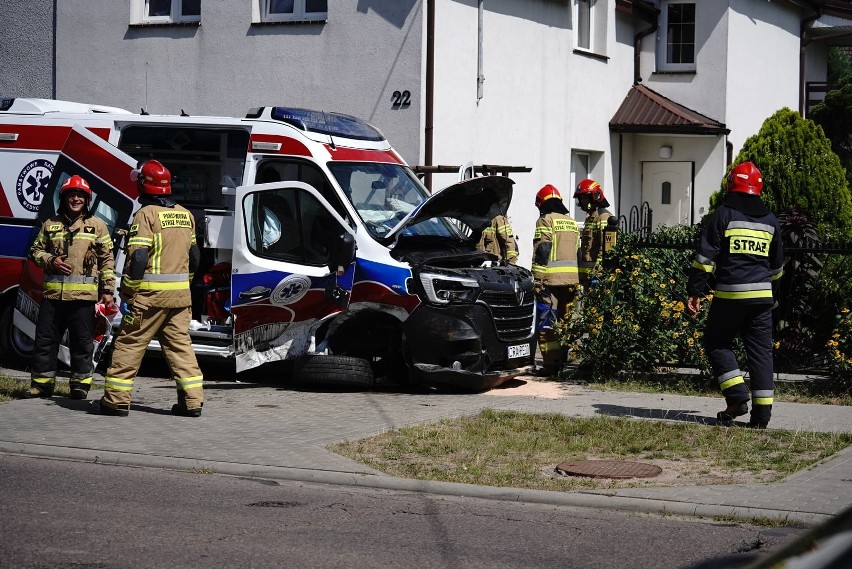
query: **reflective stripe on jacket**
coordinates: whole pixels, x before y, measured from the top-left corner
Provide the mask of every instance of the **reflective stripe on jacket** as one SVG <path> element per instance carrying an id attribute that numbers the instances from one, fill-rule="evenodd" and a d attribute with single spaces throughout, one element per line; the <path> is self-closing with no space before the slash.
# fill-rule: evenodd
<path id="1" fill-rule="evenodd" d="M 562 286 L 579 283 L 577 257 L 579 242 L 579 233 L 576 221 L 567 215 L 556 213 L 549 213 L 539 217 L 536 224 L 533 246 L 533 257 L 532 270 L 534 278 L 546 286 Z"/>
<path id="2" fill-rule="evenodd" d="M 614 247 L 617 233 L 613 231 L 606 231 L 609 219 L 613 215 L 603 207 L 588 213 L 581 234 L 581 240 L 579 260 L 580 281 L 585 282 L 589 280 L 596 265 L 601 263 L 604 252 Z"/>
<path id="3" fill-rule="evenodd" d="M 716 281 L 714 298 L 747 302 L 772 304 L 773 300 L 773 283 L 782 276 L 784 259 L 780 227 L 775 216 L 769 212 L 763 215 L 751 215 L 727 205 L 722 205 L 709 219 L 703 231 L 699 248 L 690 270 L 687 291 L 690 296 L 704 295 L 710 273 L 715 276 Z"/>
<path id="4" fill-rule="evenodd" d="M 135 215 L 129 232 L 127 258 L 120 290 L 122 299 L 128 303 L 148 307 L 177 308 L 191 306 L 190 287 L 191 274 L 189 268 L 190 249 L 196 245 L 195 220 L 191 213 L 181 206 L 145 205 Z"/>
<path id="5" fill-rule="evenodd" d="M 106 224 L 96 217 L 84 215 L 71 222 L 65 215 L 59 215 L 44 222 L 31 248 L 30 257 L 40 267 L 44 270 L 44 298 L 51 300 L 76 300 L 97 301 L 102 293 L 113 293 L 115 286 L 114 261 L 112 251 L 113 242 Z M 66 255 L 65 262 L 72 267 L 72 273 L 67 275 L 56 273 L 53 267 L 53 260 L 60 255 Z"/>
<path id="6" fill-rule="evenodd" d="M 478 249 L 495 255 L 512 263 L 516 262 L 518 255 L 518 249 L 516 239 L 511 225 L 507 217 L 498 214 L 483 231 L 477 247 Z"/>

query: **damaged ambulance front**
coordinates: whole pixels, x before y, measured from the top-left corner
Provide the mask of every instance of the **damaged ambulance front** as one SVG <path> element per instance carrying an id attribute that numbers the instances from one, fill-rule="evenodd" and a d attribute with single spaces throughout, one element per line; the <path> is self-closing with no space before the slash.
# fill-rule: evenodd
<path id="1" fill-rule="evenodd" d="M 532 274 L 526 268 L 497 261 L 495 256 L 476 249 L 475 245 L 482 229 L 497 215 L 506 213 L 512 198 L 512 180 L 502 176 L 489 176 L 466 180 L 431 195 L 382 238 L 391 249 L 391 256 L 410 265 L 412 277 L 407 284 L 408 294 L 415 294 L 421 301 L 402 325 L 402 348 L 411 379 L 418 383 L 447 386 L 466 391 L 488 390 L 532 369 L 534 349 L 534 299 Z"/>

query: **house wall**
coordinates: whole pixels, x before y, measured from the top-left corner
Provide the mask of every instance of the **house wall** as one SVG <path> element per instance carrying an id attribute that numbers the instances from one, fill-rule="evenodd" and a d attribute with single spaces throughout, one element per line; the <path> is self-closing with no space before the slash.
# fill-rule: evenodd
<path id="1" fill-rule="evenodd" d="M 731 8 L 729 12 L 728 55 L 727 111 L 724 121 L 731 130 L 729 137 L 735 157 L 748 137 L 757 134 L 763 122 L 782 107 L 799 110 L 799 79 L 798 66 L 800 47 L 799 31 L 802 14 L 798 9 L 784 2 L 767 2 L 755 0 L 731 0 Z"/>
<path id="2" fill-rule="evenodd" d="M 355 115 L 377 126 L 410 164 L 420 162 L 421 138 L 423 19 L 421 0 L 329 0 L 327 24 L 251 25 L 251 1 L 204 0 L 200 26 L 130 27 L 130 3 L 111 0 L 64 0 L 58 3 L 57 98 L 123 107 L 138 113 L 141 107 L 152 113 L 178 114 L 183 108 L 188 114 L 242 116 L 252 107 L 268 105 L 300 106 Z M 410 91 L 411 105 L 395 108 L 392 104 L 393 91 Z"/>
<path id="3" fill-rule="evenodd" d="M 519 263 L 530 267 L 532 239 L 538 212 L 534 205 L 534 195 L 544 184 L 551 183 L 561 191 L 565 204 L 574 210 L 571 151 L 582 149 L 603 155 L 594 174 L 611 197 L 614 183 L 613 156 L 608 124 L 632 84 L 632 31 L 626 32 L 616 16 L 613 3 L 607 1 L 605 59 L 575 54 L 570 2 L 547 0 L 486 0 L 483 25 L 484 97 L 476 103 L 478 6 L 476 0 L 445 0 L 436 4 L 436 71 L 434 149 L 434 164 L 456 165 L 466 163 L 529 166 L 533 171 L 510 176 L 517 182 L 509 214 L 521 248 Z M 456 181 L 456 175 L 436 175 L 432 186 L 438 189 Z"/>
<path id="4" fill-rule="evenodd" d="M 31 0 L 24 2 L 17 0 L 0 0 L 0 17 L 2 21 L 0 36 L 0 96 L 11 97 L 51 98 L 53 94 L 54 75 L 53 58 L 53 4 L 53 0 Z"/>

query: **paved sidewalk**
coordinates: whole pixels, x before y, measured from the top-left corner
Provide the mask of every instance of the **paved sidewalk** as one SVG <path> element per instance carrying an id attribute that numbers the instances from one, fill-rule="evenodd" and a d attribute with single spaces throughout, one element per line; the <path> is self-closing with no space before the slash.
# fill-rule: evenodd
<path id="1" fill-rule="evenodd" d="M 387 392 L 347 393 L 300 392 L 290 388 L 235 382 L 207 382 L 204 415 L 197 420 L 170 416 L 175 387 L 169 380 L 139 379 L 135 388 L 133 410 L 128 418 L 96 417 L 85 412 L 87 402 L 55 397 L 48 400 L 23 400 L 0 404 L 0 452 L 118 464 L 206 471 L 234 475 L 353 485 L 499 499 L 685 515 L 785 519 L 799 524 L 816 525 L 852 504 L 852 447 L 808 471 L 800 472 L 779 483 L 565 492 L 537 491 L 392 478 L 326 450 L 326 445 L 344 440 L 354 440 L 402 426 L 478 413 L 483 408 L 532 412 L 554 412 L 572 416 L 610 415 L 663 420 L 713 421 L 722 398 L 594 391 L 575 385 L 551 384 L 549 396 L 531 395 L 523 380 L 513 386 L 473 395 Z M 771 427 L 803 431 L 852 432 L 852 407 L 779 403 L 774 406 Z M 28 380 L 26 372 L 0 368 L 0 374 Z"/>

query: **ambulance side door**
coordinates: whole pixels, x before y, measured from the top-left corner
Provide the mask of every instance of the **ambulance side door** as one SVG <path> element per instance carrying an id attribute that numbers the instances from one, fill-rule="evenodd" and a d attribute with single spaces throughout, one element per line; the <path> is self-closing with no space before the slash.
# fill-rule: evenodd
<path id="1" fill-rule="evenodd" d="M 126 227 L 131 217 L 137 192 L 135 183 L 131 181 L 130 172 L 136 165 L 136 161 L 78 124 L 71 129 L 55 164 L 38 212 L 37 227 L 44 221 L 56 214 L 59 204 L 59 189 L 64 181 L 73 175 L 80 175 L 89 182 L 92 192 L 91 212 L 106 224 L 115 240 L 117 236 L 116 231 Z M 28 258 L 21 281 L 14 316 L 14 326 L 28 336 L 34 338 L 39 306 L 42 296 L 43 272 Z M 67 362 L 67 351 L 63 346 L 60 351 L 60 358 Z M 120 272 L 120 266 L 116 258 L 116 270 Z M 31 237 L 35 237 L 37 228 Z"/>
<path id="2" fill-rule="evenodd" d="M 302 182 L 287 181 L 237 187 L 234 230 L 231 289 L 231 312 L 234 318 L 233 330 L 237 372 L 271 361 L 293 359 L 322 348 L 316 345 L 315 332 L 324 321 L 347 308 L 353 284 L 355 249 L 354 232 L 319 192 L 311 186 Z"/>

